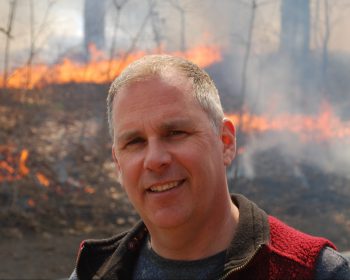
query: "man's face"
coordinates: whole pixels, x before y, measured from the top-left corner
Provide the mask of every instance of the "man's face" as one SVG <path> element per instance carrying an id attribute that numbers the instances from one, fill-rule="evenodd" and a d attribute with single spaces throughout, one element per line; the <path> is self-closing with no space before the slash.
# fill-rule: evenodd
<path id="1" fill-rule="evenodd" d="M 215 214 L 215 206 L 225 197 L 226 191 L 225 165 L 229 164 L 233 157 L 234 149 L 225 144 L 222 130 L 232 134 L 234 139 L 234 131 L 229 131 L 226 124 L 219 134 L 215 132 L 208 117 L 195 100 L 191 93 L 192 89 L 192 83 L 174 72 L 168 75 L 167 79 L 154 77 L 146 81 L 134 83 L 121 89 L 114 101 L 114 128 L 115 132 L 113 150 L 113 154 L 119 179 L 130 200 L 147 226 L 157 228 L 169 228 L 181 226 L 186 223 L 201 222 Z"/>

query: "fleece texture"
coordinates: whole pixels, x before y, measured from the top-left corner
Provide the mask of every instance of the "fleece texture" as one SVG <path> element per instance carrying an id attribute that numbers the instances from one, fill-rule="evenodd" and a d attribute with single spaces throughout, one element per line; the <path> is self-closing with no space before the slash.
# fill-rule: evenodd
<path id="1" fill-rule="evenodd" d="M 270 240 L 269 248 L 271 253 L 270 258 L 270 264 L 269 279 L 313 279 L 314 277 L 316 262 L 321 250 L 327 246 L 335 249 L 334 245 L 326 239 L 308 235 L 288 226 L 272 216 L 269 216 L 270 232 L 271 242 Z"/>

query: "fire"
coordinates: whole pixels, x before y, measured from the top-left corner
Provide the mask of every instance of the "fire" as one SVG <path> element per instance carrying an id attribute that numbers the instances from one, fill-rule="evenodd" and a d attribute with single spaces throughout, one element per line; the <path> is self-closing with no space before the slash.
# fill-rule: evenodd
<path id="1" fill-rule="evenodd" d="M 350 135 L 350 121 L 342 121 L 339 117 L 334 114 L 330 104 L 324 103 L 320 112 L 317 116 L 285 113 L 274 117 L 265 115 L 255 115 L 245 112 L 241 116 L 238 114 L 227 114 L 226 117 L 228 118 L 245 133 L 261 133 L 270 131 L 283 132 L 288 132 L 293 133 L 299 136 L 300 140 L 305 141 L 328 141 L 332 139 L 339 139 L 348 140 Z"/>
<path id="2" fill-rule="evenodd" d="M 18 180 L 25 176 L 29 173 L 29 168 L 25 165 L 29 154 L 28 150 L 24 149 L 18 154 L 12 146 L 0 146 L 0 181 L 11 181 Z"/>
<path id="3" fill-rule="evenodd" d="M 76 62 L 65 58 L 61 63 L 52 66 L 43 64 L 33 65 L 30 70 L 27 66 L 19 67 L 12 72 L 6 84 L 8 88 L 27 88 L 31 89 L 37 87 L 42 87 L 49 84 L 85 83 L 92 83 L 101 84 L 110 82 L 115 77 L 124 69 L 129 63 L 147 54 L 143 51 L 138 51 L 128 54 L 122 54 L 116 59 L 107 59 L 104 54 L 97 50 L 94 46 L 90 46 L 90 50 L 91 58 L 90 62 L 85 64 Z M 171 54 L 189 59 L 201 67 L 205 67 L 221 60 L 221 55 L 219 47 L 200 46 L 184 52 L 171 52 Z M 4 85 L 3 75 L 0 76 L 0 84 Z M 27 79 L 29 71 L 31 73 L 29 82 Z"/>
<path id="4" fill-rule="evenodd" d="M 188 50 L 188 51 L 184 53 L 178 52 L 171 53 L 174 55 L 189 59 L 191 61 L 203 68 L 207 67 L 212 64 L 221 60 L 222 59 L 220 51 L 218 47 L 211 47 L 201 46 L 196 48 Z"/>
<path id="5" fill-rule="evenodd" d="M 20 156 L 19 165 L 19 169 L 20 173 L 24 176 L 28 174 L 29 173 L 29 169 L 27 168 L 26 163 L 29 153 L 28 150 L 24 149 L 23 149 Z"/>
<path id="6" fill-rule="evenodd" d="M 17 150 L 14 146 L 7 145 L 0 146 L 0 182 L 5 181 L 14 181 L 19 180 L 26 176 L 30 173 L 30 169 L 28 167 L 26 163 L 28 159 L 29 155 L 29 151 L 26 149 L 22 149 L 19 154 Z M 36 172 L 35 175 L 38 181 L 41 185 L 45 187 L 49 187 L 50 183 L 49 179 L 45 175 L 40 172 Z"/>
<path id="7" fill-rule="evenodd" d="M 50 183 L 49 179 L 43 174 L 41 172 L 37 172 L 36 175 L 36 177 L 41 185 L 47 188 L 48 186 L 49 188 Z"/>
<path id="8" fill-rule="evenodd" d="M 96 192 L 95 189 L 89 186 L 85 186 L 87 187 L 84 187 L 84 191 L 89 194 L 94 194 Z"/>
<path id="9" fill-rule="evenodd" d="M 29 198 L 27 201 L 27 205 L 32 208 L 35 207 L 36 203 L 32 198 Z"/>

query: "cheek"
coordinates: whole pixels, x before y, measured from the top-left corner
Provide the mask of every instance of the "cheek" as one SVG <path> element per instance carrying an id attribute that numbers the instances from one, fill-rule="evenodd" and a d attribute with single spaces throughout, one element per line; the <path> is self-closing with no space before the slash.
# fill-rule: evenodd
<path id="1" fill-rule="evenodd" d="M 126 171 L 131 167 L 127 166 L 129 165 L 128 162 L 128 161 L 121 157 L 120 159 L 119 157 L 118 163 L 119 161 L 119 165 L 120 173 L 123 175 L 125 175 Z"/>
<path id="2" fill-rule="evenodd" d="M 122 156 L 118 159 L 119 165 L 119 179 L 122 183 L 127 185 L 131 183 L 133 184 L 138 178 L 140 173 L 140 166 L 143 166 L 142 165 L 140 161 L 137 157 L 133 156 L 134 157 L 128 156 Z"/>
<path id="3" fill-rule="evenodd" d="M 201 145 L 186 145 L 186 146 L 179 150 L 175 152 L 174 153 L 176 161 L 182 165 L 188 172 L 193 173 L 203 173 L 203 171 L 205 175 L 205 171 L 210 161 L 208 154 L 209 153 L 208 148 L 203 148 L 203 146 Z"/>
<path id="4" fill-rule="evenodd" d="M 207 176 L 212 177 L 214 173 L 216 173 L 223 165 L 224 167 L 224 162 L 222 150 L 220 145 L 216 142 L 212 141 L 213 142 L 206 143 L 206 145 L 197 145 L 190 151 L 186 155 L 187 160 L 192 166 L 192 170 L 200 174 L 199 179 L 203 179 L 208 180 Z"/>
<path id="5" fill-rule="evenodd" d="M 129 183 L 131 181 L 136 179 L 137 175 L 136 169 L 138 169 L 135 166 L 129 163 L 125 165 L 121 168 L 121 176 L 124 183 Z"/>

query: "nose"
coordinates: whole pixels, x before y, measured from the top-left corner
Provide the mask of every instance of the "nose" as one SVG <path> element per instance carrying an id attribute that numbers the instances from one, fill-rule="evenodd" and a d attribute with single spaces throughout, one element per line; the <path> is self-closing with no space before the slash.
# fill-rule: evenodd
<path id="1" fill-rule="evenodd" d="M 144 168 L 150 171 L 156 172 L 158 173 L 164 171 L 171 161 L 171 156 L 169 152 L 161 141 L 154 139 L 148 141 L 148 143 L 144 160 Z"/>

